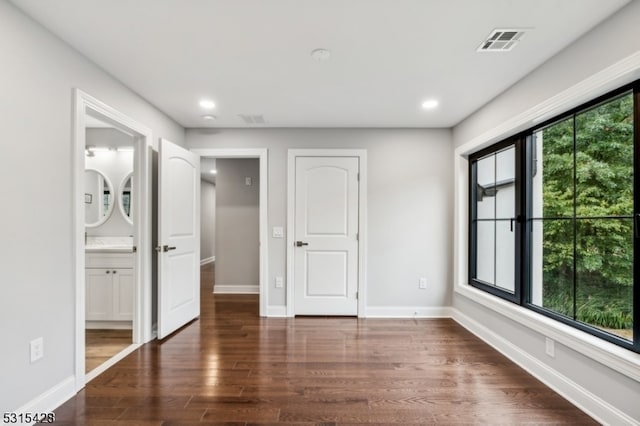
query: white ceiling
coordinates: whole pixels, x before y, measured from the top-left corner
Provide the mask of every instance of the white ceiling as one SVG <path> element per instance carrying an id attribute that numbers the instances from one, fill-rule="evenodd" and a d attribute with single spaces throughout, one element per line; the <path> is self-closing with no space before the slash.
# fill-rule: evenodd
<path id="1" fill-rule="evenodd" d="M 630 0 L 219 0 L 12 0 L 18 7 L 185 127 L 452 127 L 624 5 Z M 515 49 L 507 53 L 476 53 L 478 45 L 496 27 L 532 29 Z M 212 112 L 218 120 L 204 122 L 198 100 L 210 97 L 217 105 Z M 315 48 L 329 49 L 332 57 L 326 62 L 316 62 L 309 54 Z M 263 115 L 267 124 L 247 125 L 237 114 Z M 427 98 L 438 98 L 440 107 L 425 112 L 420 105 Z"/>

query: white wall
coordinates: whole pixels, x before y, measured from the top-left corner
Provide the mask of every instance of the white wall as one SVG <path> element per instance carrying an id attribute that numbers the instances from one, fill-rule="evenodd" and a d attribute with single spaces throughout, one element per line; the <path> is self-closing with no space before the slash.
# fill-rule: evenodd
<path id="1" fill-rule="evenodd" d="M 605 344 L 598 339 L 591 339 L 583 333 L 564 328 L 517 309 L 505 306 L 466 288 L 466 252 L 465 248 L 466 228 L 466 162 L 456 158 L 458 182 L 456 196 L 459 207 L 455 214 L 460 220 L 457 235 L 456 288 L 460 290 L 454 293 L 453 306 L 471 320 L 476 330 L 484 330 L 495 345 L 506 349 L 517 356 L 538 373 L 549 376 L 556 388 L 565 389 L 586 409 L 609 424 L 640 423 L 640 406 L 637 399 L 640 394 L 640 382 L 620 372 L 626 368 L 637 371 L 640 364 L 640 355 Z M 576 89 L 584 86 L 583 81 L 617 63 L 629 63 L 629 58 L 640 53 L 640 1 L 636 0 L 549 61 L 453 129 L 454 142 L 462 154 L 471 147 L 476 149 L 532 126 L 532 122 L 519 122 L 519 118 L 536 113 L 545 102 L 556 99 L 559 105 L 565 102 L 564 110 L 587 99 L 564 100 L 553 98 L 565 90 L 580 92 Z M 554 358 L 545 354 L 546 329 L 556 340 Z M 597 81 L 600 86 L 588 96 L 593 97 L 611 88 L 615 81 Z M 623 75 L 613 75 L 617 82 L 629 81 L 640 76 L 636 70 Z M 600 355 L 611 352 L 619 354 L 608 362 Z M 589 355 L 578 347 L 590 348 Z M 505 123 L 513 123 L 513 128 L 505 128 Z M 595 361 L 600 356 L 604 361 Z"/>
<path id="2" fill-rule="evenodd" d="M 215 224 L 216 218 L 216 185 L 210 182 L 201 179 L 201 216 L 200 214 L 201 227 L 200 253 L 201 260 L 208 260 L 215 257 L 215 234 L 216 228 Z"/>
<path id="3" fill-rule="evenodd" d="M 367 270 L 368 286 L 368 305 L 372 307 L 390 307 L 399 312 L 414 312 L 413 308 L 441 307 L 450 305 L 452 209 L 452 186 L 450 160 L 452 153 L 451 134 L 448 130 L 389 129 L 260 129 L 253 130 L 231 129 L 189 129 L 187 133 L 187 147 L 192 148 L 267 148 L 269 167 L 268 185 L 269 197 L 268 215 L 269 229 L 269 306 L 285 306 L 285 289 L 276 289 L 273 284 L 276 276 L 286 277 L 286 239 L 271 238 L 273 226 L 286 227 L 287 149 L 341 148 L 366 149 L 368 153 L 368 222 L 369 238 Z M 418 277 L 428 278 L 428 290 L 419 290 Z"/>
<path id="4" fill-rule="evenodd" d="M 85 228 L 88 236 L 105 236 L 124 237 L 133 236 L 133 225 L 126 221 L 122 214 L 119 206 L 120 202 L 120 188 L 123 181 L 133 170 L 134 164 L 134 153 L 130 151 L 109 151 L 107 152 L 95 152 L 93 157 L 85 157 L 85 168 L 96 169 L 105 175 L 111 183 L 114 202 L 114 208 L 108 219 L 101 226 Z M 95 128 L 86 130 L 86 144 L 98 147 L 108 147 L 115 141 L 122 143 L 127 143 L 133 148 L 134 138 L 114 129 L 101 129 Z"/>
<path id="5" fill-rule="evenodd" d="M 6 1 L 0 1 L 0 116 L 2 120 L 1 133 L 0 178 L 4 183 L 0 190 L 3 207 L 0 211 L 0 268 L 2 275 L 0 282 L 0 335 L 2 339 L 0 370 L 0 412 L 14 411 L 58 385 L 64 391 L 73 385 L 75 320 L 74 260 L 72 256 L 72 89 L 77 87 L 152 129 L 154 137 L 166 137 L 181 145 L 184 140 L 184 129 L 27 17 Z M 44 358 L 33 364 L 29 363 L 29 341 L 38 337 L 44 338 Z M 54 407 L 40 405 L 42 410 Z"/>
<path id="6" fill-rule="evenodd" d="M 261 183 L 259 179 L 259 159 L 216 159 L 216 166 L 217 171 L 216 180 L 216 214 L 215 218 L 216 236 L 216 259 L 214 292 L 259 292 L 259 188 Z M 251 178 L 251 186 L 245 185 L 246 177 Z"/>

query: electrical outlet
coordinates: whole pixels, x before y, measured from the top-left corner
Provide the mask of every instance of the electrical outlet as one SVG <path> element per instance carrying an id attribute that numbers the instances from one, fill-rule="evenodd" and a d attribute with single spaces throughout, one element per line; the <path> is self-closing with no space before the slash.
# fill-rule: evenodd
<path id="1" fill-rule="evenodd" d="M 276 277 L 275 280 L 275 287 L 278 288 L 283 288 L 284 286 L 284 282 L 283 277 Z"/>
<path id="2" fill-rule="evenodd" d="M 245 185 L 247 186 L 251 186 L 252 184 L 252 178 L 250 177 L 245 177 Z"/>
<path id="3" fill-rule="evenodd" d="M 419 288 L 422 289 L 426 289 L 427 287 L 427 279 L 425 277 L 421 277 L 420 279 L 419 277 Z"/>
<path id="4" fill-rule="evenodd" d="M 283 227 L 279 227 L 275 226 L 273 228 L 273 238 L 284 238 L 284 231 Z"/>
<path id="5" fill-rule="evenodd" d="M 546 337 L 545 340 L 545 351 L 547 355 L 553 358 L 555 357 L 555 341 L 550 338 Z"/>
<path id="6" fill-rule="evenodd" d="M 30 342 L 30 362 L 32 363 L 42 358 L 44 355 L 43 338 L 42 337 L 35 339 Z"/>

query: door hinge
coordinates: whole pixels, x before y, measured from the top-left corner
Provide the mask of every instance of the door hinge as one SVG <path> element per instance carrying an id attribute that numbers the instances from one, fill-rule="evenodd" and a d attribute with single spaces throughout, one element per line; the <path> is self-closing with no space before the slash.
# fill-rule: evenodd
<path id="1" fill-rule="evenodd" d="M 359 297 L 359 292 L 356 292 L 355 294 L 355 298 L 358 299 Z"/>
<path id="2" fill-rule="evenodd" d="M 356 233 L 356 241 L 359 241 L 359 233 Z"/>
<path id="3" fill-rule="evenodd" d="M 357 181 L 360 181 L 360 173 L 357 173 Z"/>

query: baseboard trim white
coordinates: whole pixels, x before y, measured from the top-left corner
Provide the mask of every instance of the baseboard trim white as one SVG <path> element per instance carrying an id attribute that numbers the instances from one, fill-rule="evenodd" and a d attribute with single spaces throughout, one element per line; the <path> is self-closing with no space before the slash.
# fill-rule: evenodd
<path id="1" fill-rule="evenodd" d="M 69 376 L 56 385 L 25 404 L 14 411 L 17 413 L 44 413 L 53 411 L 76 394 L 75 383 L 75 376 Z"/>
<path id="2" fill-rule="evenodd" d="M 200 264 L 202 266 L 209 263 L 215 262 L 215 256 L 212 256 L 212 257 L 201 259 Z"/>
<path id="3" fill-rule="evenodd" d="M 88 383 L 95 378 L 114 365 L 119 361 L 143 345 L 139 344 L 132 344 L 127 347 L 99 366 L 93 370 L 86 374 L 85 379 L 87 384 Z"/>
<path id="4" fill-rule="evenodd" d="M 88 321 L 84 324 L 86 329 L 111 329 L 124 330 L 128 330 L 132 329 L 132 321 Z"/>
<path id="5" fill-rule="evenodd" d="M 369 318 L 452 318 L 451 307 L 400 307 L 378 306 L 366 306 L 366 317 Z"/>
<path id="6" fill-rule="evenodd" d="M 573 404 L 602 424 L 633 425 L 637 424 L 635 420 L 549 366 L 531 355 L 473 319 L 455 308 L 451 308 L 452 318 L 462 326 L 504 355 L 513 362 L 531 374 Z"/>
<path id="7" fill-rule="evenodd" d="M 251 285 L 243 285 L 221 284 L 215 284 L 213 292 L 216 294 L 260 294 L 260 288 L 259 284 Z"/>
<path id="8" fill-rule="evenodd" d="M 287 317 L 287 315 L 286 306 L 267 306 L 267 310 L 266 315 L 268 317 Z"/>

